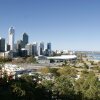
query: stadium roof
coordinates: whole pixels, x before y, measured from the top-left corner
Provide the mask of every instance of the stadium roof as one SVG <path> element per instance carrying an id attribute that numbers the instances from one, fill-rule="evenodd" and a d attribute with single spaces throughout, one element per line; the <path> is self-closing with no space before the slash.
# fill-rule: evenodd
<path id="1" fill-rule="evenodd" d="M 49 59 L 56 59 L 54 60 L 58 59 L 61 60 L 74 59 L 78 57 L 75 55 L 62 55 L 60 56 L 48 57 L 46 58 Z"/>

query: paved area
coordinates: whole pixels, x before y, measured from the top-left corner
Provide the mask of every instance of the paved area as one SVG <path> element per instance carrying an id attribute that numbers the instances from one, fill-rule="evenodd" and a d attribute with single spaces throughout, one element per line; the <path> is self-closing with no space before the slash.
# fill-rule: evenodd
<path id="1" fill-rule="evenodd" d="M 58 64 L 35 64 L 31 63 L 31 64 L 24 63 L 22 64 L 18 64 L 19 67 L 23 67 L 25 69 L 37 69 L 45 67 L 58 67 Z"/>

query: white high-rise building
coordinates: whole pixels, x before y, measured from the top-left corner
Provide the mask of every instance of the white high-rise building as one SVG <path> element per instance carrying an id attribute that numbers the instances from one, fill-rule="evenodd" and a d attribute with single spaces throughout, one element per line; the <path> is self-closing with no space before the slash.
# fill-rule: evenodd
<path id="1" fill-rule="evenodd" d="M 13 27 L 11 27 L 10 29 L 9 27 L 8 35 L 9 33 L 8 37 L 9 35 L 8 43 L 10 46 L 10 50 L 14 50 L 14 37 L 15 31 Z"/>

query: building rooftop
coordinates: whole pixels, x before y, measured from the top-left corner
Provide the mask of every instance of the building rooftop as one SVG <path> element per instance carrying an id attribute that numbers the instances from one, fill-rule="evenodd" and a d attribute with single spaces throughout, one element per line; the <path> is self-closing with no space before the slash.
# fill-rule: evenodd
<path id="1" fill-rule="evenodd" d="M 75 55 L 62 55 L 60 56 L 48 57 L 46 58 L 49 59 L 62 59 L 60 60 L 69 59 L 74 59 L 78 57 Z"/>

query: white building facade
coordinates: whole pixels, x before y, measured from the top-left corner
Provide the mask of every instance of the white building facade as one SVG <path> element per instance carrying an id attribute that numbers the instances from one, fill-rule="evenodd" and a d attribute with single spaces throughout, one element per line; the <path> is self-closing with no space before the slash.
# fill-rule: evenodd
<path id="1" fill-rule="evenodd" d="M 9 27 L 8 36 L 9 40 L 8 38 L 8 43 L 10 46 L 10 50 L 12 50 L 13 52 L 14 48 L 14 39 L 15 31 L 13 27 L 11 27 L 10 29 Z"/>

